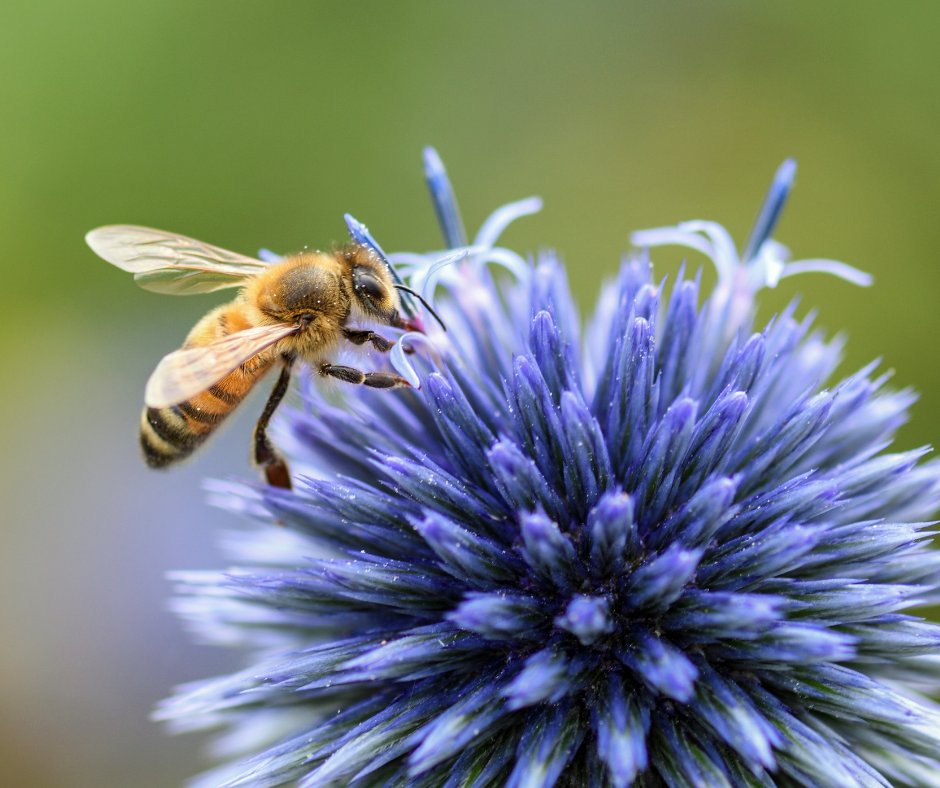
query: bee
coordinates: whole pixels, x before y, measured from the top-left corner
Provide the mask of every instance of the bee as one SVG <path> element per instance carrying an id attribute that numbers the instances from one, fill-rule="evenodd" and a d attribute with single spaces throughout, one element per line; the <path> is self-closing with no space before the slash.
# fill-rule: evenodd
<path id="1" fill-rule="evenodd" d="M 367 372 L 332 362 L 333 355 L 347 343 L 387 353 L 395 342 L 355 324 L 382 324 L 398 329 L 424 331 L 410 299 L 403 305 L 399 290 L 419 299 L 439 323 L 440 319 L 421 296 L 403 285 L 390 265 L 371 246 L 357 242 L 329 253 L 304 251 L 271 264 L 179 235 L 137 226 L 119 225 L 97 228 L 86 235 L 86 242 L 101 258 L 134 275 L 137 283 L 146 289 L 167 294 L 207 293 L 226 288 L 241 288 L 236 299 L 209 312 L 191 330 L 182 347 L 162 358 L 146 384 L 139 440 L 147 466 L 164 469 L 192 455 L 272 369 L 281 371 L 253 433 L 253 459 L 270 485 L 289 489 L 292 481 L 285 461 L 266 435 L 269 421 L 287 392 L 293 369 L 302 360 L 323 377 L 382 390 L 411 386 L 403 377 L 384 371 Z"/>

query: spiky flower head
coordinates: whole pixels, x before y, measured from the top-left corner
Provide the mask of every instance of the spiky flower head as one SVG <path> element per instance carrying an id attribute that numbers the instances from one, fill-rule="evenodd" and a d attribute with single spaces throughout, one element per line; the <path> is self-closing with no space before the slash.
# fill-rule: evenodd
<path id="1" fill-rule="evenodd" d="M 227 726 L 214 751 L 231 762 L 193 783 L 202 786 L 411 786 L 415 788 L 697 786 L 940 786 L 940 714 L 928 699 L 940 672 L 940 628 L 901 611 L 937 600 L 940 566 L 924 523 L 940 503 L 940 465 L 918 462 L 924 452 L 886 452 L 914 397 L 885 387 L 872 365 L 827 388 L 841 351 L 789 308 L 758 332 L 752 332 L 755 293 L 790 274 L 819 269 L 865 285 L 867 276 L 832 260 L 789 263 L 784 248 L 769 238 L 794 178 L 791 161 L 780 169 L 742 256 L 720 226 L 698 221 L 633 235 L 637 248 L 603 292 L 583 335 L 561 264 L 548 252 L 532 264 L 494 243 L 509 221 L 541 207 L 536 198 L 500 208 L 469 245 L 441 160 L 428 149 L 425 169 L 449 253 L 388 255 L 401 276 L 438 307 L 450 331 L 405 336 L 392 361 L 421 388 L 403 393 L 352 391 L 338 408 L 305 382 L 301 408 L 282 413 L 278 436 L 296 475 L 296 491 L 227 483 L 212 485 L 215 501 L 262 524 L 226 537 L 238 566 L 226 573 L 181 573 L 179 609 L 209 640 L 253 648 L 253 664 L 240 673 L 182 688 L 157 714 L 183 728 Z M 677 242 L 706 253 L 718 266 L 718 284 L 700 306 L 699 283 L 680 274 L 667 293 L 653 278 L 647 248 Z M 377 246 L 365 228 L 349 218 L 354 238 Z"/>

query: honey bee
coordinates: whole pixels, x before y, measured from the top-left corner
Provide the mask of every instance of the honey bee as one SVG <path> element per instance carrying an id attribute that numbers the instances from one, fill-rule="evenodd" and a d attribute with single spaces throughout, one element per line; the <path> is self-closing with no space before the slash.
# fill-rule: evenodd
<path id="1" fill-rule="evenodd" d="M 188 457 L 209 437 L 267 373 L 278 367 L 281 372 L 253 433 L 253 459 L 271 485 L 284 488 L 292 486 L 287 465 L 266 434 L 269 421 L 288 390 L 293 368 L 302 360 L 323 377 L 378 389 L 411 387 L 406 379 L 388 372 L 365 372 L 353 367 L 334 364 L 330 359 L 346 342 L 387 353 L 395 343 L 371 330 L 349 326 L 350 322 L 381 324 L 404 330 L 424 330 L 410 300 L 402 303 L 399 290 L 416 297 L 440 323 L 440 318 L 419 295 L 401 283 L 391 266 L 369 245 L 357 242 L 329 253 L 304 251 L 274 263 L 267 263 L 176 234 L 136 226 L 120 225 L 99 228 L 88 233 L 85 241 L 101 258 L 134 275 L 139 286 L 166 294 L 206 293 L 235 286 L 241 289 L 236 299 L 209 312 L 192 328 L 181 349 L 168 354 L 159 363 L 146 384 L 140 428 L 140 443 L 145 461 L 151 468 L 165 468 Z"/>

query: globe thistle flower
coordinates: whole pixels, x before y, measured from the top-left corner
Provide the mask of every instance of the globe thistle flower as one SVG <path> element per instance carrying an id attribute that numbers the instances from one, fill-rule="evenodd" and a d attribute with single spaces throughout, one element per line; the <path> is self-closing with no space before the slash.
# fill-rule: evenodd
<path id="1" fill-rule="evenodd" d="M 827 340 L 791 307 L 754 332 L 755 293 L 792 274 L 816 270 L 868 285 L 869 277 L 834 260 L 792 261 L 771 235 L 792 184 L 794 163 L 781 167 L 741 256 L 721 226 L 701 221 L 639 233 L 583 332 L 560 262 L 548 251 L 532 263 L 495 243 L 509 222 L 541 207 L 535 198 L 496 210 L 469 245 L 444 167 L 429 148 L 425 171 L 448 251 L 386 258 L 416 291 L 434 300 L 449 330 L 403 336 L 391 361 L 420 388 L 402 393 L 350 391 L 340 406 L 305 382 L 301 408 L 282 412 L 277 433 L 297 478 L 295 491 L 219 481 L 210 485 L 214 501 L 260 524 L 225 537 L 237 566 L 228 572 L 178 572 L 178 609 L 207 640 L 252 649 L 252 665 L 240 673 L 184 687 L 156 713 L 179 729 L 224 727 L 213 752 L 230 763 L 192 783 L 199 786 L 409 786 L 414 788 L 698 786 L 940 786 L 940 712 L 929 699 L 940 674 L 940 628 L 904 611 L 939 600 L 940 556 L 929 549 L 929 518 L 940 503 L 940 464 L 920 461 L 926 451 L 886 451 L 915 395 L 888 389 L 873 364 L 836 384 L 827 384 L 840 360 L 841 339 Z M 700 281 L 681 272 L 670 287 L 654 281 L 648 248 L 674 242 L 707 254 L 718 268 L 718 283 L 700 305 Z M 362 225 L 349 218 L 354 237 L 381 250 Z"/>

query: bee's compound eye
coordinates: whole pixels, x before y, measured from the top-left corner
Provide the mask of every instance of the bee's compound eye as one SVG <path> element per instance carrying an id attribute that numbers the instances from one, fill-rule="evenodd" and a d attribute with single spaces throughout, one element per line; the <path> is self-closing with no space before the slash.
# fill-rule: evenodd
<path id="1" fill-rule="evenodd" d="M 367 270 L 359 269 L 354 271 L 353 276 L 353 282 L 357 293 L 364 294 L 373 302 L 381 301 L 385 295 L 385 286 L 374 274 Z"/>

